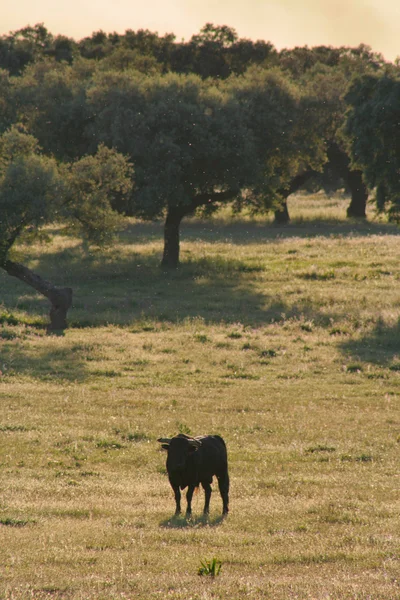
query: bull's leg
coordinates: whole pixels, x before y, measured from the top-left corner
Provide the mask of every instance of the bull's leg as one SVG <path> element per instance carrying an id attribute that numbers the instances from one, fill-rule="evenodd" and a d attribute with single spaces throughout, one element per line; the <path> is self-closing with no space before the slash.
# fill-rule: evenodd
<path id="1" fill-rule="evenodd" d="M 190 517 L 192 513 L 191 504 L 195 486 L 191 485 L 189 485 L 188 490 L 186 496 L 187 501 L 187 505 L 186 516 L 189 517 Z"/>
<path id="2" fill-rule="evenodd" d="M 202 486 L 205 492 L 205 498 L 204 513 L 205 515 L 209 513 L 209 509 L 210 501 L 212 490 L 210 483 L 206 483 L 202 482 Z"/>
<path id="3" fill-rule="evenodd" d="M 223 515 L 227 514 L 229 511 L 229 476 L 227 471 L 223 476 L 217 477 L 218 481 L 219 489 L 223 503 Z"/>
<path id="4" fill-rule="evenodd" d="M 175 514 L 178 515 L 181 513 L 181 493 L 179 487 L 180 486 L 173 486 L 172 485 L 175 496 L 176 508 Z"/>

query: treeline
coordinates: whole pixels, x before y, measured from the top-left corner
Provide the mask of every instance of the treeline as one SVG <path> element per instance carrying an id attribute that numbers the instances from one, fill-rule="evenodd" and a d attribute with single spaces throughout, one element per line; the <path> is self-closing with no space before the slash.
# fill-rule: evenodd
<path id="1" fill-rule="evenodd" d="M 52 36 L 43 25 L 28 27 L 0 38 L 0 266 L 47 295 L 52 304 L 52 328 L 63 326 L 71 300 L 71 290 L 59 290 L 11 260 L 13 244 L 23 236 L 37 234 L 45 224 L 55 219 L 63 220 L 91 242 L 101 243 L 111 234 L 118 215 L 138 216 L 148 219 L 165 217 L 165 241 L 162 263 L 166 268 L 179 265 L 179 231 L 182 218 L 199 210 L 208 214 L 227 201 L 239 212 L 244 206 L 255 212 L 274 210 L 277 222 L 289 221 L 286 199 L 305 185 L 309 190 L 346 188 L 351 196 L 347 216 L 365 218 L 368 195 L 374 191 L 379 210 L 387 210 L 391 219 L 400 219 L 400 69 L 363 45 L 356 48 L 307 47 L 278 51 L 268 42 L 240 39 L 231 27 L 208 24 L 187 42 L 177 42 L 172 34 L 161 36 L 148 31 L 126 31 L 123 35 L 98 32 L 79 41 L 61 36 Z"/>

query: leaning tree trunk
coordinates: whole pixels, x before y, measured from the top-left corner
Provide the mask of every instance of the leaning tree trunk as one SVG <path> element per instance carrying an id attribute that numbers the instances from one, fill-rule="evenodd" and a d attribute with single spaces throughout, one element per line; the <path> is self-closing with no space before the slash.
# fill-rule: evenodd
<path id="1" fill-rule="evenodd" d="M 42 294 L 47 297 L 51 304 L 50 315 L 50 323 L 47 329 L 52 332 L 59 331 L 63 331 L 67 326 L 67 313 L 72 304 L 72 288 L 58 288 L 21 264 L 8 260 L 3 263 L 3 267 L 9 275 L 17 278 L 23 282 L 29 285 Z"/>
<path id="2" fill-rule="evenodd" d="M 290 184 L 287 188 L 283 188 L 277 191 L 282 198 L 282 202 L 279 208 L 275 212 L 275 221 L 274 221 L 276 225 L 284 225 L 290 222 L 290 217 L 288 209 L 287 200 L 289 196 L 297 191 L 301 186 L 305 184 L 308 179 L 316 173 L 312 169 L 308 169 L 302 173 L 297 175 L 291 180 Z"/>
<path id="3" fill-rule="evenodd" d="M 168 210 L 164 227 L 164 248 L 161 266 L 165 268 L 177 268 L 179 265 L 180 243 L 180 225 L 185 214 L 183 210 L 175 207 L 170 207 Z"/>
<path id="4" fill-rule="evenodd" d="M 351 193 L 351 201 L 347 209 L 347 218 L 355 218 L 366 219 L 366 209 L 368 197 L 368 191 L 362 178 L 362 172 L 358 170 L 350 171 L 345 179 Z"/>

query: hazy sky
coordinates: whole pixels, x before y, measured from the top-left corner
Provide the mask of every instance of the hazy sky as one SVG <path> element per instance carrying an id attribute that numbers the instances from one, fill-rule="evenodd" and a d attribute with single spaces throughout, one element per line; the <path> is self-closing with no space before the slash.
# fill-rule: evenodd
<path id="1" fill-rule="evenodd" d="M 47 0 L 0 0 L 1 14 L 0 35 L 31 25 L 42 22 L 52 34 L 62 34 L 79 39 L 101 29 L 107 32 L 123 33 L 127 29 L 149 29 L 160 34 L 172 32 L 180 39 L 188 39 L 207 22 L 234 27 L 240 37 L 270 41 L 278 48 L 300 45 L 346 45 L 355 46 L 361 43 L 367 44 L 391 61 L 400 55 L 400 0 L 169 0 Z"/>

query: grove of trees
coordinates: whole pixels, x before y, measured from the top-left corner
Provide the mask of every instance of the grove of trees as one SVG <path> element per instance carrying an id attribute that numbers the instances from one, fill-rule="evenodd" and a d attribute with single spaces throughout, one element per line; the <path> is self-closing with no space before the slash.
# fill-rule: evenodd
<path id="1" fill-rule="evenodd" d="M 25 234 L 37 235 L 45 225 L 56 220 L 63 222 L 94 243 L 103 243 L 111 233 L 116 224 L 116 216 L 111 207 L 113 195 L 125 196 L 132 188 L 132 169 L 126 158 L 111 149 L 101 145 L 93 156 L 85 156 L 75 162 L 58 164 L 55 159 L 41 154 L 37 141 L 32 135 L 21 132 L 13 126 L 0 137 L 0 266 L 9 274 L 29 285 L 48 298 L 51 304 L 50 317 L 50 330 L 61 330 L 65 328 L 67 312 L 72 303 L 72 288 L 58 288 L 20 263 L 13 261 L 10 257 L 14 243 Z"/>
<path id="2" fill-rule="evenodd" d="M 307 47 L 277 51 L 269 42 L 241 39 L 232 27 L 207 24 L 187 42 L 177 42 L 173 34 L 161 36 L 148 30 L 126 31 L 123 35 L 99 31 L 79 41 L 62 36 L 54 36 L 40 23 L 0 37 L 0 267 L 46 295 L 51 303 L 51 329 L 63 329 L 72 299 L 71 288 L 57 288 L 12 259 L 14 243 L 25 235 L 38 235 L 46 224 L 59 220 L 93 243 L 102 244 L 110 237 L 118 219 L 126 215 L 147 219 L 164 218 L 163 267 L 179 266 L 179 234 L 182 218 L 199 210 L 209 213 L 230 201 L 238 211 L 245 207 L 255 212 L 274 211 L 277 223 L 289 222 L 287 198 L 303 186 L 314 189 L 347 189 L 351 197 L 347 217 L 365 218 L 368 196 L 375 196 L 378 210 L 387 212 L 390 219 L 400 221 L 400 64 L 390 63 L 364 45 L 355 48 Z"/>

